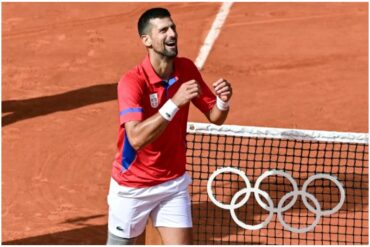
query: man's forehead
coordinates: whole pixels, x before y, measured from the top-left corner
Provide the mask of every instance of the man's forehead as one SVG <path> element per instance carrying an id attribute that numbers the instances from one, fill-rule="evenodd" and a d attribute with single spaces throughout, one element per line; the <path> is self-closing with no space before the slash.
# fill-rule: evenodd
<path id="1" fill-rule="evenodd" d="M 161 18 L 154 18 L 150 20 L 150 24 L 154 26 L 152 27 L 162 28 L 160 27 L 170 26 L 174 24 L 173 20 L 169 17 L 165 17 Z"/>

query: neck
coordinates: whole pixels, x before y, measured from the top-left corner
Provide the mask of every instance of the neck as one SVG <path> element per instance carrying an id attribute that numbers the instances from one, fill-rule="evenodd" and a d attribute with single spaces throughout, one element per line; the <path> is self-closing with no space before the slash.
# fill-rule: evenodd
<path id="1" fill-rule="evenodd" d="M 168 80 L 171 75 L 173 71 L 173 58 L 168 58 L 156 53 L 153 53 L 149 52 L 149 56 L 151 64 L 153 68 L 159 77 L 165 80 Z"/>

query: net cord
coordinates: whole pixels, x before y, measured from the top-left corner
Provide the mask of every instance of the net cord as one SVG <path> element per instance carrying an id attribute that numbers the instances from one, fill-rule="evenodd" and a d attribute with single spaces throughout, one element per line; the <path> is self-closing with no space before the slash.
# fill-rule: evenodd
<path id="1" fill-rule="evenodd" d="M 355 143 L 368 144 L 368 134 L 366 133 L 343 132 L 329 131 L 309 130 L 297 129 L 275 128 L 259 127 L 249 126 L 227 125 L 223 125 L 219 126 L 212 124 L 188 122 L 187 127 L 187 133 L 196 133 L 231 136 L 249 137 L 272 138 L 277 139 L 300 140 L 320 141 L 331 142 L 351 143 Z"/>

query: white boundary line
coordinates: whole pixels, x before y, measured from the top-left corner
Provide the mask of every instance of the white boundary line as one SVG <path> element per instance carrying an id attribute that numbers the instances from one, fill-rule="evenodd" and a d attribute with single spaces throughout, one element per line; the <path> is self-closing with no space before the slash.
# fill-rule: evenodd
<path id="1" fill-rule="evenodd" d="M 198 68 L 200 70 L 202 69 L 212 47 L 219 34 L 224 23 L 229 13 L 230 9 L 233 4 L 233 2 L 224 2 L 220 8 L 218 13 L 213 23 L 203 44 L 200 49 L 199 53 L 195 61 L 195 64 Z"/>
<path id="2" fill-rule="evenodd" d="M 341 132 L 329 131 L 305 130 L 299 129 L 269 128 L 248 126 L 226 125 L 218 126 L 211 124 L 188 122 L 187 129 L 187 133 L 198 133 L 233 136 L 250 137 L 270 138 L 279 139 L 302 140 L 311 140 L 331 142 L 353 143 L 357 143 L 368 144 L 368 134 L 366 133 Z"/>

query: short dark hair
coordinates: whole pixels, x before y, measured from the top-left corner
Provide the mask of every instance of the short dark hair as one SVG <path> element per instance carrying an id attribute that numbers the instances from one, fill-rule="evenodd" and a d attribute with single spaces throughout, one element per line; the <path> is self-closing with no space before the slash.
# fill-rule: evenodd
<path id="1" fill-rule="evenodd" d="M 167 9 L 163 8 L 153 8 L 144 12 L 139 19 L 138 24 L 138 32 L 140 36 L 146 34 L 147 30 L 147 26 L 149 25 L 149 21 L 152 19 L 158 18 L 171 17 L 170 13 Z"/>

